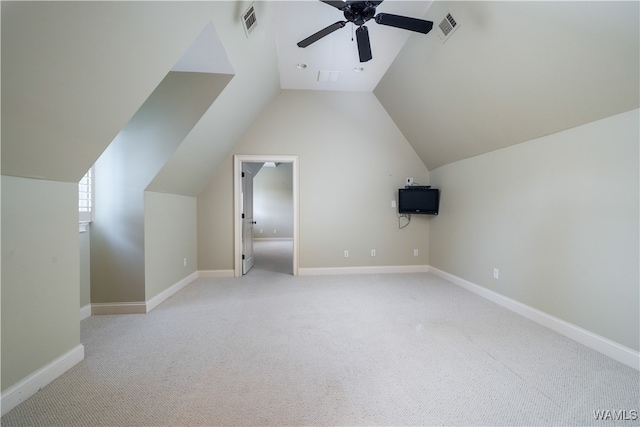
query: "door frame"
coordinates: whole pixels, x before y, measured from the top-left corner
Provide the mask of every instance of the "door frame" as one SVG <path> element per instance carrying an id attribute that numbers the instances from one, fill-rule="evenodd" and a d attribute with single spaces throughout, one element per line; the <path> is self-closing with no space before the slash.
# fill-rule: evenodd
<path id="1" fill-rule="evenodd" d="M 253 225 L 255 222 L 253 216 L 253 185 L 254 176 L 253 169 L 249 167 L 249 163 L 243 162 L 242 165 L 241 195 L 242 207 L 241 211 L 242 223 L 242 274 L 245 275 L 252 268 L 254 263 L 253 248 Z M 250 214 L 248 214 L 248 207 L 250 207 Z"/>
<path id="2" fill-rule="evenodd" d="M 292 174 L 293 222 L 292 226 L 293 242 L 292 270 L 295 277 L 299 274 L 299 171 L 298 156 L 272 155 L 234 155 L 233 187 L 234 199 L 234 207 L 233 211 L 234 219 L 234 277 L 242 277 L 242 226 L 241 209 L 242 203 L 241 199 L 242 189 L 242 164 L 246 162 L 257 163 L 271 162 L 278 163 L 292 163 Z"/>

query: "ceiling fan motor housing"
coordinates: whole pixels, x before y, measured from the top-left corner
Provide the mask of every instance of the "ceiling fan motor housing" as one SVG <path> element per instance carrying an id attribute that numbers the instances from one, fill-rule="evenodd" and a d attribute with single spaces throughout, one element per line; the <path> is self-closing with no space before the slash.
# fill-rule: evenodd
<path id="1" fill-rule="evenodd" d="M 366 22 L 371 19 L 375 17 L 377 4 L 378 2 L 355 2 L 350 4 L 344 8 L 344 15 L 346 20 L 353 23 L 358 26 L 362 26 Z"/>

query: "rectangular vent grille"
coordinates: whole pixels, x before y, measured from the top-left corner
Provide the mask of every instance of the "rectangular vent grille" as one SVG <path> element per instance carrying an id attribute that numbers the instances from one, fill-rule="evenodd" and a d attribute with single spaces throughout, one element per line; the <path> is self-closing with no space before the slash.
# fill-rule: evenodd
<path id="1" fill-rule="evenodd" d="M 459 22 L 455 19 L 451 13 L 448 13 L 438 26 L 440 30 L 438 34 L 443 44 L 459 26 Z"/>
<path id="2" fill-rule="evenodd" d="M 257 25 L 257 20 L 253 3 L 243 14 L 242 19 L 244 29 L 247 37 L 248 37 Z"/>
<path id="3" fill-rule="evenodd" d="M 329 71 L 321 70 L 320 72 L 319 70 L 317 81 L 320 82 L 329 82 L 333 83 L 338 81 L 340 77 L 342 72 L 340 71 Z"/>

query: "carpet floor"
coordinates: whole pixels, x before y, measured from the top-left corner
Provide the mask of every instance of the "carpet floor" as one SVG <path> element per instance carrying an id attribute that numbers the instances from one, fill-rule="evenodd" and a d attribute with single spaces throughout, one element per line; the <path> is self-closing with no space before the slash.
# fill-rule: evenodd
<path id="1" fill-rule="evenodd" d="M 80 322 L 86 359 L 1 418 L 2 426 L 62 426 L 335 425 L 640 425 L 632 414 L 640 409 L 640 377 L 639 372 L 437 277 L 426 274 L 404 274 L 292 277 L 290 259 L 271 259 L 256 249 L 256 266 L 243 278 L 198 279 L 147 315 L 93 316 Z M 266 252 L 288 254 L 286 243 L 264 246 Z M 594 411 L 612 411 L 607 420 L 595 420 Z M 614 411 L 625 411 L 626 420 L 616 420 Z"/>

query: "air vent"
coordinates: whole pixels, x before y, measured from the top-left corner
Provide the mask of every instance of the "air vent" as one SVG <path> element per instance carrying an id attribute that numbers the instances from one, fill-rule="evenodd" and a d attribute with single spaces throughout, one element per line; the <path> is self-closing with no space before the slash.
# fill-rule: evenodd
<path id="1" fill-rule="evenodd" d="M 248 38 L 257 25 L 257 21 L 256 17 L 254 4 L 250 4 L 252 5 L 243 13 L 242 18 L 243 25 L 245 33 Z"/>
<path id="2" fill-rule="evenodd" d="M 441 22 L 439 23 L 438 28 L 439 28 L 438 35 L 443 44 L 451 36 L 460 25 L 459 21 L 453 17 L 453 15 L 449 12 Z"/>
<path id="3" fill-rule="evenodd" d="M 318 77 L 317 81 L 320 82 L 336 82 L 338 81 L 340 77 L 342 72 L 340 71 L 326 71 L 322 70 L 318 72 Z"/>

